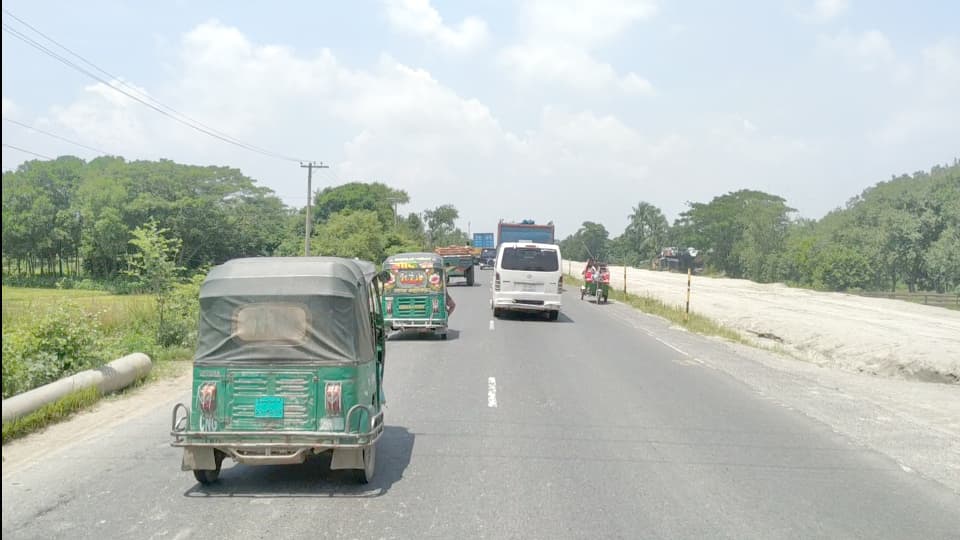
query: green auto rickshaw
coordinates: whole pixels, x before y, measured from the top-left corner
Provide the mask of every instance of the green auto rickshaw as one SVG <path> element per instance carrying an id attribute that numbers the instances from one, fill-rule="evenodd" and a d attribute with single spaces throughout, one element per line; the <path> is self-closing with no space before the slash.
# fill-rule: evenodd
<path id="1" fill-rule="evenodd" d="M 371 481 L 375 470 L 376 444 L 384 429 L 382 382 L 385 356 L 385 331 L 381 309 L 381 284 L 388 277 L 369 262 L 329 257 L 267 257 L 236 259 L 212 269 L 201 286 L 198 343 L 194 360 L 191 405 L 178 404 L 173 408 L 172 446 L 183 448 L 182 470 L 192 470 L 198 481 L 206 485 L 217 480 L 225 457 L 247 465 L 301 464 L 309 455 L 332 451 L 331 469 L 355 469 L 361 482 Z"/>
<path id="2" fill-rule="evenodd" d="M 383 269 L 390 274 L 383 291 L 383 310 L 387 327 L 398 331 L 411 330 L 434 333 L 443 339 L 447 339 L 448 317 L 453 307 L 446 291 L 446 277 L 442 257 L 436 254 L 425 253 L 402 253 L 387 258 L 383 265 Z"/>

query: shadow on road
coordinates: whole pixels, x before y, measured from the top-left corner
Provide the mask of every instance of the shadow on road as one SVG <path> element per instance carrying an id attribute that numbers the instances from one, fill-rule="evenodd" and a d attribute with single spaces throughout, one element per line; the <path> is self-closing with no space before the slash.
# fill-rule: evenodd
<path id="1" fill-rule="evenodd" d="M 408 330 L 406 331 L 396 331 L 388 335 L 387 340 L 390 341 L 440 341 L 441 339 L 438 335 L 431 332 L 418 331 L 414 330 Z M 459 339 L 460 331 L 449 328 L 447 330 L 447 341 Z"/>
<path id="2" fill-rule="evenodd" d="M 311 457 L 301 465 L 247 466 L 238 464 L 222 470 L 219 481 L 207 486 L 197 483 L 185 492 L 184 496 L 196 499 L 215 498 L 371 498 L 385 495 L 394 484 L 402 479 L 404 471 L 410 463 L 415 437 L 407 428 L 387 425 L 377 445 L 376 472 L 373 481 L 368 484 L 361 484 L 356 478 L 354 470 L 330 470 L 330 453 Z"/>
<path id="3" fill-rule="evenodd" d="M 503 311 L 500 316 L 501 320 L 531 321 L 549 323 L 572 323 L 576 321 L 562 311 L 560 313 L 557 321 L 550 321 L 545 313 L 518 311 Z"/>

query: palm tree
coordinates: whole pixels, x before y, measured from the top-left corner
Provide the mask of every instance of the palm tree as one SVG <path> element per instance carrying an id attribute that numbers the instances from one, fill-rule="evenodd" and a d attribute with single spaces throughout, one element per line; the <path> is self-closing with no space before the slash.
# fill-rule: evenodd
<path id="1" fill-rule="evenodd" d="M 627 217 L 630 221 L 625 231 L 625 235 L 627 239 L 628 248 L 636 254 L 640 260 L 647 260 L 659 252 L 666 240 L 669 232 L 669 225 L 666 218 L 659 208 L 645 201 L 641 201 L 632 209 L 632 213 Z"/>

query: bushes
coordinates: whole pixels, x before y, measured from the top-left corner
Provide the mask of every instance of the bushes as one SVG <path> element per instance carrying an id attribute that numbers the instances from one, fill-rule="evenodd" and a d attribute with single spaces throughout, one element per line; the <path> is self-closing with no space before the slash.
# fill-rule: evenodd
<path id="1" fill-rule="evenodd" d="M 166 314 L 161 324 L 153 299 L 140 296 L 96 296 L 96 302 L 78 303 L 67 296 L 72 293 L 50 291 L 51 295 L 37 296 L 14 309 L 5 301 L 2 346 L 2 393 L 5 398 L 84 370 L 97 367 L 131 352 L 143 352 L 154 358 L 182 357 L 195 344 L 199 302 L 199 288 L 204 276 L 199 274 L 186 284 L 176 284 L 167 297 Z"/>
<path id="2" fill-rule="evenodd" d="M 2 390 L 4 398 L 53 381 L 63 376 L 78 372 L 101 363 L 101 335 L 98 322 L 73 302 L 63 301 L 20 321 L 11 327 L 3 329 L 2 358 Z"/>

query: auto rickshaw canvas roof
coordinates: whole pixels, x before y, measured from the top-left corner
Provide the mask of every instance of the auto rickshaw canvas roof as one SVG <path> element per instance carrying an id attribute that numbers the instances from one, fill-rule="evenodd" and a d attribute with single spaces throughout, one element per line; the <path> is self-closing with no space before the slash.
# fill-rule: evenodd
<path id="1" fill-rule="evenodd" d="M 200 298 L 267 295 L 272 296 L 307 296 L 311 295 L 353 297 L 377 276 L 377 268 L 371 262 L 333 257 L 259 257 L 234 259 L 215 267 L 210 271 L 201 287 Z"/>

